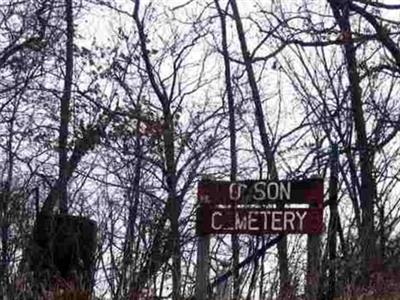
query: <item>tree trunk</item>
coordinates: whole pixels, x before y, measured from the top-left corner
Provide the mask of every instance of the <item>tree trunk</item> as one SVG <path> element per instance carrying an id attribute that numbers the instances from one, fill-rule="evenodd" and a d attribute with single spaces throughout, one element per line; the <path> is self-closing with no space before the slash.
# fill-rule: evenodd
<path id="1" fill-rule="evenodd" d="M 95 222 L 87 218 L 67 215 L 48 215 L 41 213 L 37 218 L 33 234 L 33 241 L 31 245 L 31 250 L 29 254 L 30 269 L 34 272 L 35 278 L 35 287 L 38 287 L 37 293 L 43 292 L 43 288 L 47 290 L 56 288 L 57 281 L 61 279 L 73 283 L 75 289 L 82 290 L 91 291 L 93 287 L 94 266 L 94 262 L 96 247 L 96 241 L 97 227 Z"/>
<path id="2" fill-rule="evenodd" d="M 330 172 L 329 193 L 329 200 L 330 216 L 328 234 L 329 261 L 329 273 L 327 299 L 332 299 L 335 297 L 336 285 L 336 264 L 337 238 L 336 234 L 338 229 L 337 230 L 338 217 L 339 219 L 337 206 L 338 204 L 338 172 L 339 164 L 338 147 L 335 143 L 332 148 Z"/>
<path id="3" fill-rule="evenodd" d="M 129 207 L 128 212 L 128 224 L 124 243 L 123 262 L 121 273 L 121 281 L 117 295 L 122 299 L 132 290 L 135 279 L 131 277 L 135 276 L 129 271 L 132 269 L 133 243 L 135 236 L 135 226 L 139 201 L 140 191 L 140 177 L 141 175 L 143 150 L 140 135 L 139 137 L 140 120 L 138 120 L 136 128 L 138 133 L 135 138 L 135 148 L 134 152 L 136 159 L 133 178 L 127 197 L 128 197 L 128 203 Z"/>
<path id="4" fill-rule="evenodd" d="M 176 187 L 177 183 L 176 176 L 175 150 L 174 139 L 174 132 L 173 119 L 168 106 L 168 109 L 164 111 L 164 117 L 166 124 L 166 129 L 164 135 L 164 139 L 165 147 L 164 152 L 166 160 L 166 177 L 168 192 L 168 201 L 172 204 L 168 207 L 170 208 L 168 213 L 171 224 L 172 244 L 172 269 L 173 291 L 172 300 L 180 300 L 181 280 L 181 261 L 179 219 L 181 211 L 181 204 L 178 200 L 176 193 Z"/>
<path id="5" fill-rule="evenodd" d="M 1 239 L 2 247 L 1 247 L 0 270 L 0 294 L 6 296 L 8 292 L 7 288 L 9 285 L 9 256 L 10 258 L 9 236 L 10 218 L 9 205 L 11 198 L 11 190 L 13 178 L 14 158 L 13 147 L 14 131 L 14 127 L 15 117 L 17 110 L 17 105 L 16 102 L 9 122 L 9 128 L 7 146 L 7 178 L 5 184 L 0 186 L 0 217 Z"/>
<path id="6" fill-rule="evenodd" d="M 65 16 L 67 26 L 66 31 L 67 35 L 66 46 L 66 63 L 65 68 L 64 89 L 61 101 L 60 118 L 59 141 L 59 179 L 60 183 L 59 188 L 59 201 L 60 212 L 66 214 L 68 211 L 68 203 L 67 186 L 68 182 L 67 177 L 68 149 L 67 145 L 68 143 L 68 129 L 70 118 L 70 103 L 72 86 L 73 76 L 73 37 L 74 33 L 73 26 L 73 0 L 65 0 L 66 9 Z"/>
<path id="7" fill-rule="evenodd" d="M 170 242 L 168 244 L 172 249 L 172 281 L 173 285 L 172 290 L 172 300 L 179 300 L 181 289 L 181 259 L 180 242 L 179 219 L 181 211 L 181 204 L 178 198 L 176 189 L 177 183 L 175 149 L 175 143 L 174 122 L 171 110 L 171 103 L 166 92 L 161 84 L 157 83 L 156 77 L 150 59 L 146 43 L 147 39 L 142 22 L 139 16 L 140 0 L 136 0 L 135 4 L 133 17 L 137 27 L 140 41 L 141 55 L 145 65 L 146 72 L 150 82 L 151 86 L 163 108 L 164 128 L 163 136 L 164 146 L 165 166 L 164 170 L 168 195 L 166 207 L 166 217 L 170 220 L 171 228 L 171 232 L 169 236 Z"/>
<path id="8" fill-rule="evenodd" d="M 268 136 L 265 123 L 264 114 L 258 87 L 252 64 L 252 60 L 248 49 L 244 31 L 237 5 L 235 0 L 230 1 L 235 21 L 242 54 L 252 94 L 253 101 L 255 108 L 255 115 L 263 149 L 268 168 L 269 180 L 278 180 L 278 174 L 276 168 L 276 164 L 270 142 Z M 280 282 L 280 294 L 284 293 L 287 288 L 289 288 L 290 282 L 290 278 L 288 265 L 287 246 L 287 240 L 284 236 L 277 246 L 278 251 Z M 283 208 L 282 206 L 278 208 Z"/>
<path id="9" fill-rule="evenodd" d="M 307 245 L 307 275 L 306 290 L 307 300 L 316 300 L 318 295 L 318 285 L 320 277 L 320 267 L 319 269 L 320 263 L 321 251 L 320 247 L 321 241 L 320 235 L 310 234 L 306 237 L 308 238 Z"/>
<path id="10" fill-rule="evenodd" d="M 221 24 L 222 47 L 225 72 L 225 79 L 226 91 L 228 102 L 229 125 L 230 143 L 230 157 L 231 161 L 230 172 L 230 181 L 234 183 L 237 179 L 237 159 L 236 136 L 235 113 L 235 104 L 231 79 L 231 72 L 227 40 L 226 21 L 225 12 L 221 8 L 218 0 L 214 0 L 215 4 L 217 8 Z M 240 246 L 238 236 L 234 234 L 231 235 L 232 253 L 233 284 L 233 292 L 232 299 L 240 299 L 240 294 L 239 269 L 238 270 L 239 260 L 239 256 Z"/>
<path id="11" fill-rule="evenodd" d="M 351 104 L 356 134 L 356 145 L 359 152 L 361 184 L 360 193 L 360 198 L 362 213 L 362 220 L 360 236 L 360 244 L 362 260 L 361 271 L 362 276 L 361 280 L 364 285 L 368 285 L 371 264 L 376 257 L 376 237 L 374 225 L 374 200 L 376 193 L 376 185 L 372 174 L 374 153 L 368 142 L 362 99 L 362 92 L 360 84 L 361 80 L 357 68 L 356 49 L 353 41 L 350 21 L 348 4 L 335 0 L 329 0 L 336 21 L 339 25 L 343 37 L 346 64 L 350 87 Z"/>

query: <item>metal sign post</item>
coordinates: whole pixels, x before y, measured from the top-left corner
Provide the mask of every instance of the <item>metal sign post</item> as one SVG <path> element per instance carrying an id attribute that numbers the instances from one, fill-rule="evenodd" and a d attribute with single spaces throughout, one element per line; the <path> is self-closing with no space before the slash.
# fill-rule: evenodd
<path id="1" fill-rule="evenodd" d="M 195 299 L 197 300 L 207 300 L 208 298 L 209 269 L 209 251 L 210 235 L 202 235 L 198 237 L 197 254 L 197 265 L 196 276 Z"/>
<path id="2" fill-rule="evenodd" d="M 209 253 L 210 235 L 203 234 L 198 236 L 197 245 L 197 261 L 195 295 L 196 300 L 208 300 L 209 284 Z M 201 223 L 201 219 L 200 210 L 197 210 L 196 221 L 197 231 L 200 231 L 199 224 Z"/>

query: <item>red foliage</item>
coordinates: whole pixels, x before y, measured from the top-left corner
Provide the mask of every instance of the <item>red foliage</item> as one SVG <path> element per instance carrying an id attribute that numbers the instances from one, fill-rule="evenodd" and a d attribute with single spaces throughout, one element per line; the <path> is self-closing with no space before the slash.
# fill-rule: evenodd
<path id="1" fill-rule="evenodd" d="M 139 130 L 140 134 L 143 135 L 158 138 L 162 137 L 163 134 L 166 128 L 165 129 L 165 124 L 164 124 L 160 122 L 146 121 L 147 122 L 142 122 L 141 125 L 142 125 Z"/>
<path id="2" fill-rule="evenodd" d="M 336 299 L 346 300 L 361 299 L 366 299 L 370 300 L 377 299 L 387 299 L 389 300 L 400 299 L 400 273 L 391 271 L 391 272 L 383 270 L 381 265 L 379 264 L 371 267 L 377 271 L 371 271 L 370 282 L 368 287 L 347 286 L 344 295 L 341 297 Z"/>
<path id="3" fill-rule="evenodd" d="M 144 289 L 140 291 L 133 291 L 130 293 L 129 300 L 153 300 L 154 298 L 154 294 L 152 290 L 148 289 Z"/>
<path id="4" fill-rule="evenodd" d="M 299 299 L 296 294 L 296 287 L 290 284 L 287 284 L 281 291 L 279 296 L 278 296 L 277 300 L 297 300 Z"/>

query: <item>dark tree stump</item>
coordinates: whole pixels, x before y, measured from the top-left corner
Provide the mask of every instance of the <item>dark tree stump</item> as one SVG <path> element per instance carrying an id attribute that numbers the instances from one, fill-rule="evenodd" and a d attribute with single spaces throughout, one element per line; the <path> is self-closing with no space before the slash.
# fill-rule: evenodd
<path id="1" fill-rule="evenodd" d="M 54 280 L 63 280 L 66 282 L 73 282 L 76 287 L 83 290 L 91 291 L 93 287 L 94 267 L 94 256 L 96 248 L 96 239 L 97 227 L 95 222 L 87 218 L 67 215 L 53 215 L 39 214 L 37 218 L 33 233 L 32 247 L 30 253 L 30 267 L 33 272 L 37 281 L 48 289 L 53 288 L 55 284 Z"/>

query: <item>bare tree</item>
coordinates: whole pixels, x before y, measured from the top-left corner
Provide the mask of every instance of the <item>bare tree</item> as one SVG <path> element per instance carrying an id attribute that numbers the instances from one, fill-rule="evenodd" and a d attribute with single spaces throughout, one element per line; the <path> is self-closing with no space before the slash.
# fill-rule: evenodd
<path id="1" fill-rule="evenodd" d="M 242 54 L 252 94 L 252 98 L 255 108 L 255 117 L 260 134 L 261 142 L 264 152 L 264 156 L 267 162 L 269 178 L 271 180 L 278 180 L 278 175 L 271 143 L 267 132 L 265 120 L 264 121 L 265 116 L 262 105 L 259 91 L 253 68 L 249 50 L 246 41 L 245 34 L 237 6 L 236 1 L 231 1 L 231 5 L 236 26 Z M 287 241 L 284 237 L 278 244 L 280 279 L 281 292 L 284 293 L 290 283 L 290 279 L 287 254 Z"/>

